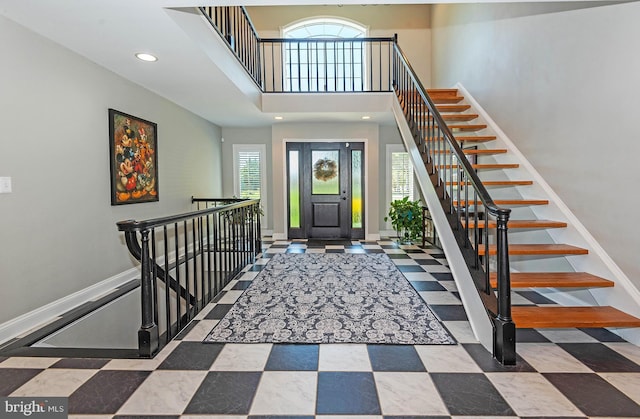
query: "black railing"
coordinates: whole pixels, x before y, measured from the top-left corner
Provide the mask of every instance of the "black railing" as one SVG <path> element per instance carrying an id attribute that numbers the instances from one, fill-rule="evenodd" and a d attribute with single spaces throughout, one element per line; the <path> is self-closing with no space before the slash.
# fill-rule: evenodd
<path id="1" fill-rule="evenodd" d="M 392 90 L 391 79 L 391 69 L 394 38 L 365 38 L 319 39 L 260 39 L 260 47 L 262 59 L 262 90 L 269 93 L 314 92 L 330 93 L 347 92 L 388 92 Z"/>
<path id="2" fill-rule="evenodd" d="M 511 317 L 510 279 L 507 231 L 510 209 L 497 206 L 480 180 L 451 131 L 448 127 L 397 43 L 393 69 L 394 79 L 394 88 L 432 181 L 439 195 L 440 200 L 481 297 L 493 321 L 494 331 L 494 356 L 504 364 L 515 364 L 515 326 Z M 495 264 L 497 279 L 497 295 L 493 290 L 490 280 L 492 264 Z"/>
<path id="3" fill-rule="evenodd" d="M 262 87 L 260 39 L 244 7 L 238 6 L 219 6 L 215 7 L 199 7 L 202 14 L 207 17 L 213 27 L 226 42 L 229 47 L 259 87 Z"/>
<path id="4" fill-rule="evenodd" d="M 141 221 L 130 220 L 117 222 L 118 229 L 124 232 L 129 251 L 141 264 L 141 310 L 142 323 L 138 333 L 140 357 L 151 357 L 182 330 L 202 308 L 206 306 L 243 267 L 252 262 L 261 249 L 260 222 L 260 208 L 258 200 L 241 200 L 224 205 L 214 206 L 183 214 Z M 193 202 L 208 204 L 230 202 L 234 199 L 193 199 Z"/>

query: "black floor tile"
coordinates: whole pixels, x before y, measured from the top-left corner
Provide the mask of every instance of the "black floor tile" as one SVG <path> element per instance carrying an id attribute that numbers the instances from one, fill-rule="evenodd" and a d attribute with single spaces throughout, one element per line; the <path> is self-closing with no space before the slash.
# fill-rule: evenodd
<path id="1" fill-rule="evenodd" d="M 391 259 L 402 259 L 406 260 L 407 259 L 411 259 L 410 257 L 405 254 L 388 254 L 388 257 Z"/>
<path id="2" fill-rule="evenodd" d="M 273 258 L 274 257 L 276 253 L 273 253 L 265 252 L 262 254 L 262 258 L 267 259 Z"/>
<path id="3" fill-rule="evenodd" d="M 263 269 L 264 265 L 254 264 L 246 271 L 251 272 L 259 272 Z"/>
<path id="4" fill-rule="evenodd" d="M 180 370 L 208 370 L 215 360 L 225 344 L 214 343 L 188 342 L 181 342 L 168 356 L 160 365 L 157 369 Z"/>
<path id="5" fill-rule="evenodd" d="M 442 253 L 434 253 L 430 255 L 434 258 L 441 259 L 446 259 L 446 256 Z"/>
<path id="6" fill-rule="evenodd" d="M 212 300 L 213 303 L 215 303 L 219 301 L 226 293 L 226 291 L 220 291 Z"/>
<path id="7" fill-rule="evenodd" d="M 231 308 L 234 304 L 216 304 L 213 308 L 204 318 L 210 320 L 214 319 L 218 319 L 218 320 L 223 318 Z"/>
<path id="8" fill-rule="evenodd" d="M 9 368 L 8 368 L 0 368 L 0 396 L 7 396 L 44 370 L 40 369 Z"/>
<path id="9" fill-rule="evenodd" d="M 290 246 L 286 244 L 273 244 L 268 248 L 279 249 L 286 249 Z"/>
<path id="10" fill-rule="evenodd" d="M 50 368 L 80 369 L 100 369 L 110 361 L 109 359 L 89 358 L 64 358 L 53 364 Z"/>
<path id="11" fill-rule="evenodd" d="M 182 329 L 174 339 L 179 341 L 183 339 L 187 334 L 191 332 L 191 330 L 200 322 L 197 320 L 191 320 L 188 325 Z"/>
<path id="12" fill-rule="evenodd" d="M 345 253 L 345 250 L 343 249 L 327 249 L 326 248 L 325 253 Z"/>
<path id="13" fill-rule="evenodd" d="M 383 249 L 398 249 L 400 248 L 398 244 L 392 243 L 394 244 L 387 244 L 381 245 L 379 246 Z"/>
<path id="14" fill-rule="evenodd" d="M 604 328 L 580 328 L 580 330 L 595 338 L 601 342 L 626 342 L 626 340 L 618 335 Z"/>
<path id="15" fill-rule="evenodd" d="M 369 372 L 318 372 L 318 384 L 316 414 L 321 415 L 380 415 L 381 413 L 379 402 L 377 395 L 373 374 Z"/>
<path id="16" fill-rule="evenodd" d="M 442 286 L 439 282 L 435 281 L 410 281 L 410 282 L 417 291 L 446 291 L 446 288 Z"/>
<path id="17" fill-rule="evenodd" d="M 374 254 L 385 253 L 383 249 L 364 249 L 366 254 Z"/>
<path id="18" fill-rule="evenodd" d="M 545 342 L 550 342 L 550 340 L 536 330 L 534 329 L 516 329 L 516 342 L 524 343 Z"/>
<path id="19" fill-rule="evenodd" d="M 590 417 L 598 416 L 609 417 L 632 417 L 636 418 L 640 417 L 640 406 L 602 378 L 596 374 L 574 373 L 550 373 L 542 375 L 557 388 L 573 403 L 584 413 Z"/>
<path id="20" fill-rule="evenodd" d="M 640 372 L 640 366 L 612 349 L 600 343 L 560 343 L 559 346 L 590 368 L 596 372 Z"/>
<path id="21" fill-rule="evenodd" d="M 425 251 L 421 249 L 405 249 L 405 252 L 409 254 L 421 254 L 425 253 Z"/>
<path id="22" fill-rule="evenodd" d="M 435 259 L 414 259 L 414 261 L 421 265 L 435 265 L 442 266 L 442 263 L 439 261 Z"/>
<path id="23" fill-rule="evenodd" d="M 425 270 L 419 265 L 397 265 L 397 268 L 402 272 L 425 272 Z"/>
<path id="24" fill-rule="evenodd" d="M 114 418 L 112 419 L 178 419 L 181 417 L 178 415 L 124 415 L 116 415 L 112 417 Z"/>
<path id="25" fill-rule="evenodd" d="M 430 273 L 434 278 L 440 281 L 454 281 L 453 275 L 450 273 Z"/>
<path id="26" fill-rule="evenodd" d="M 452 415 L 467 416 L 516 416 L 513 411 L 497 390 L 484 374 L 464 373 L 432 373 L 430 375 L 443 400 L 449 411 Z"/>
<path id="27" fill-rule="evenodd" d="M 274 344 L 265 367 L 266 371 L 316 371 L 318 367 L 319 349 L 318 345 L 296 344 Z"/>
<path id="28" fill-rule="evenodd" d="M 186 414 L 225 414 L 246 415 L 248 414 L 261 376 L 261 372 L 209 372 L 187 406 L 184 412 Z"/>
<path id="29" fill-rule="evenodd" d="M 410 345 L 367 345 L 367 348 L 373 371 L 406 372 L 422 372 L 426 371 L 414 347 Z"/>
<path id="30" fill-rule="evenodd" d="M 249 281 L 239 280 L 232 288 L 232 290 L 245 290 L 251 285 L 253 281 Z"/>
<path id="31" fill-rule="evenodd" d="M 383 419 L 449 419 L 452 417 L 450 416 L 389 416 L 385 415 L 384 417 L 383 415 Z"/>
<path id="32" fill-rule="evenodd" d="M 535 291 L 516 291 L 516 293 L 520 295 L 535 304 L 558 304 L 555 302 L 545 297 L 539 293 Z"/>
<path id="33" fill-rule="evenodd" d="M 479 367 L 485 372 L 537 372 L 534 368 L 518 355 L 516 355 L 516 365 L 503 365 L 493 358 L 491 353 L 484 348 L 481 344 L 463 344 L 463 346 Z"/>
<path id="34" fill-rule="evenodd" d="M 433 312 L 437 315 L 440 320 L 445 321 L 463 321 L 468 320 L 466 313 L 462 305 L 429 305 Z"/>
<path id="35" fill-rule="evenodd" d="M 100 370 L 74 392 L 68 399 L 68 408 L 70 414 L 114 414 L 134 392 L 147 377 L 152 372 L 148 371 L 131 371 L 109 370 Z"/>

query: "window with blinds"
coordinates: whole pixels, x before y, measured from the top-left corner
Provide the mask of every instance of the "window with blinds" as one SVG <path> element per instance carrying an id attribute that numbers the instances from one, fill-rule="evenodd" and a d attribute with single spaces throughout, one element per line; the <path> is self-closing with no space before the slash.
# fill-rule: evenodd
<path id="1" fill-rule="evenodd" d="M 413 201 L 413 192 L 414 188 L 413 181 L 413 168 L 407 152 L 391 152 L 391 201 L 402 199 L 407 196 Z"/>
<path id="2" fill-rule="evenodd" d="M 238 195 L 241 198 L 256 199 L 261 199 L 261 164 L 260 160 L 261 156 L 259 151 L 239 151 L 237 156 L 238 183 Z"/>

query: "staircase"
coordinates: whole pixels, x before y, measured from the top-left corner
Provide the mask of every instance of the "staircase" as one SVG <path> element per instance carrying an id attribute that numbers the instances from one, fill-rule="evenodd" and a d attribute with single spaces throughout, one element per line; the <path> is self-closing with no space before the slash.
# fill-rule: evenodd
<path id="1" fill-rule="evenodd" d="M 463 103 L 464 99 L 456 89 L 432 89 L 427 92 L 449 127 L 486 188 L 516 188 L 534 185 L 532 180 L 483 180 L 483 173 L 492 170 L 506 171 L 518 168 L 519 164 L 479 162 L 483 157 L 509 153 L 506 149 L 493 147 L 496 136 L 482 134 L 488 126 L 478 121 L 479 116 L 472 112 L 471 106 Z M 640 327 L 640 319 L 610 306 L 522 306 L 514 305 L 511 311 L 513 321 L 518 329 L 527 328 L 569 328 Z M 546 288 L 553 288 L 557 290 L 578 290 L 613 287 L 614 282 L 586 272 L 511 272 L 511 289 Z M 587 249 L 563 243 L 533 243 L 509 244 L 508 255 L 524 258 L 577 256 L 589 254 Z M 532 219 L 520 219 L 512 216 L 508 223 L 509 233 L 525 230 L 530 231 L 567 228 L 567 223 L 561 221 Z M 505 207 L 526 207 L 536 205 L 548 205 L 550 201 L 543 199 L 494 199 L 495 204 Z M 482 230 L 496 228 L 496 222 L 492 220 L 473 220 L 461 221 L 464 228 Z M 481 202 L 473 200 L 454 200 L 453 204 L 458 210 L 482 212 Z M 478 254 L 483 257 L 496 255 L 496 246 L 480 244 L 478 248 Z M 446 185 L 455 189 L 464 188 L 465 183 L 448 180 Z M 446 163 L 437 165 L 439 169 L 455 168 L 456 162 L 449 159 Z M 496 275 L 493 271 L 490 275 L 491 287 L 497 288 Z M 448 156 L 448 150 L 436 150 L 436 152 Z M 423 159 L 427 162 L 427 156 L 423 152 Z"/>

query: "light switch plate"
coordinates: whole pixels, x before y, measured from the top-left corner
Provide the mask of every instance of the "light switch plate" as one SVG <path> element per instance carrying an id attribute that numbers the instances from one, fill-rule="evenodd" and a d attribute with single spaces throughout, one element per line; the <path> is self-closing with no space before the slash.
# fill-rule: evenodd
<path id="1" fill-rule="evenodd" d="M 0 177 L 0 193 L 11 193 L 12 191 L 11 177 Z"/>

